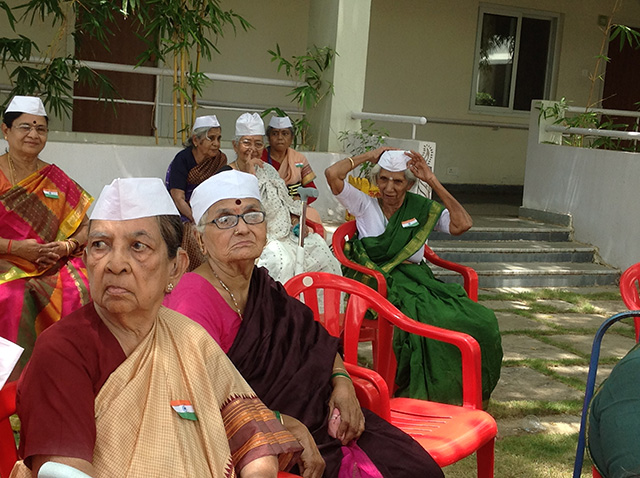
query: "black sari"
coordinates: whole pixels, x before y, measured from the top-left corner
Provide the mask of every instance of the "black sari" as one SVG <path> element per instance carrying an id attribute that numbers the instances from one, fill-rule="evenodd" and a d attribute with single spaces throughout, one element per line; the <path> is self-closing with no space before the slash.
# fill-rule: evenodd
<path id="1" fill-rule="evenodd" d="M 312 311 L 298 300 L 288 295 L 282 285 L 272 279 L 264 268 L 254 268 L 242 323 L 228 356 L 262 401 L 271 409 L 296 418 L 309 429 L 326 463 L 325 477 L 337 477 L 342 457 L 341 442 L 329 436 L 327 428 L 329 410 L 328 403 L 332 392 L 331 377 L 336 353 L 341 352 L 340 341 L 327 333 L 323 326 L 314 320 Z M 357 442 L 385 478 L 443 477 L 442 470 L 416 441 L 369 410 L 363 409 L 366 423 L 365 431 Z"/>

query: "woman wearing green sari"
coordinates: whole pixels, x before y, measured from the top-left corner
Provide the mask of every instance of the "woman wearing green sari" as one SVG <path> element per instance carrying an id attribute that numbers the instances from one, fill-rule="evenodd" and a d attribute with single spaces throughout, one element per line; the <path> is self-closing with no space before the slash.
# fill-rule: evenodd
<path id="1" fill-rule="evenodd" d="M 344 159 L 327 168 L 325 173 L 332 192 L 356 219 L 358 234 L 345 245 L 345 255 L 353 261 L 383 273 L 387 281 L 388 299 L 408 316 L 421 322 L 466 333 L 474 337 L 481 347 L 483 400 L 487 400 L 499 380 L 502 355 L 501 340 L 495 314 L 490 310 L 470 300 L 461 285 L 444 283 L 436 279 L 423 258 L 424 244 L 433 230 L 459 235 L 467 231 L 472 225 L 472 219 L 459 202 L 443 187 L 420 154 L 413 151 L 396 151 L 380 148 L 354 157 Z M 456 347 L 397 331 L 394 337 L 394 348 L 398 362 L 396 395 L 460 404 L 462 387 L 460 356 Z M 345 181 L 349 172 L 366 161 L 375 163 L 370 173 L 372 181 L 379 186 L 381 197 L 375 200 Z M 444 204 L 408 192 L 417 178 L 428 183 Z M 344 274 L 375 287 L 369 276 L 345 269 Z"/>

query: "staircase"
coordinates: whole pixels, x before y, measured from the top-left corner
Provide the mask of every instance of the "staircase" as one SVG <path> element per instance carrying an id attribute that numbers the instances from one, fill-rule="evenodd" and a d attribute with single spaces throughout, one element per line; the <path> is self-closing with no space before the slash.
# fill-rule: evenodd
<path id="1" fill-rule="evenodd" d="M 616 284 L 620 274 L 619 270 L 598 263 L 594 246 L 571 241 L 571 227 L 546 224 L 512 216 L 476 216 L 473 212 L 474 227 L 462 236 L 451 236 L 435 232 L 430 236 L 429 245 L 441 258 L 472 267 L 478 273 L 479 287 L 491 288 L 514 287 L 584 287 Z M 458 274 L 435 267 L 434 274 L 445 282 L 462 282 Z"/>

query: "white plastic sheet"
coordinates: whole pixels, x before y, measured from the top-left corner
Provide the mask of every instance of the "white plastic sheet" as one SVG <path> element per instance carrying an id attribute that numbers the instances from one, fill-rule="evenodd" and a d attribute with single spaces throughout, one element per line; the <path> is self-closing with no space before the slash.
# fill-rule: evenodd
<path id="1" fill-rule="evenodd" d="M 0 337 L 0 389 L 2 388 L 13 370 L 24 349 L 16 344 L 4 338 Z"/>

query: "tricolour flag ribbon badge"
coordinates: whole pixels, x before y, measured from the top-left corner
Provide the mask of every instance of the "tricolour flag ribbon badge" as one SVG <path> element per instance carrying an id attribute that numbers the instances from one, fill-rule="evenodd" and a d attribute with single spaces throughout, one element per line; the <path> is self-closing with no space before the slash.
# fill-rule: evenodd
<path id="1" fill-rule="evenodd" d="M 190 401 L 186 400 L 174 400 L 170 402 L 171 406 L 181 418 L 194 421 L 197 421 L 197 417 L 195 413 L 194 409 Z"/>
<path id="2" fill-rule="evenodd" d="M 59 198 L 59 194 L 57 190 L 53 190 L 43 189 L 44 196 L 47 198 L 57 199 Z"/>
<path id="3" fill-rule="evenodd" d="M 404 228 L 408 228 L 417 226 L 419 224 L 417 220 L 414 218 L 413 218 L 403 221 L 402 222 L 402 227 Z"/>

